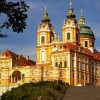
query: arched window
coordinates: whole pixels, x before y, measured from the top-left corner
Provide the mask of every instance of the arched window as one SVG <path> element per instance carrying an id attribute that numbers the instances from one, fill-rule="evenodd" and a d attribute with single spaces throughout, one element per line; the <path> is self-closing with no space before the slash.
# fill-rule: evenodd
<path id="1" fill-rule="evenodd" d="M 61 69 L 62 66 L 62 62 L 60 62 L 59 66 Z"/>
<path id="2" fill-rule="evenodd" d="M 19 71 L 14 71 L 12 74 L 12 82 L 14 83 L 18 83 L 16 82 L 21 81 L 21 72 Z"/>
<path id="3" fill-rule="evenodd" d="M 41 38 L 41 43 L 45 43 L 45 37 L 43 35 Z"/>
<path id="4" fill-rule="evenodd" d="M 67 33 L 67 40 L 70 40 L 70 33 Z"/>
<path id="5" fill-rule="evenodd" d="M 58 67 L 58 62 L 56 60 L 55 65 L 55 67 Z"/>

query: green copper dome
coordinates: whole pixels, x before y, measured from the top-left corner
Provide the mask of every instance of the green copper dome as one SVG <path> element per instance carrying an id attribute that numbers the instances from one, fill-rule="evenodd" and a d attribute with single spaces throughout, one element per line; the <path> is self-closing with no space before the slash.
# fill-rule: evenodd
<path id="1" fill-rule="evenodd" d="M 87 36 L 85 37 L 90 36 L 94 37 L 93 31 L 92 31 L 90 27 L 85 24 L 85 19 L 83 15 L 83 10 L 81 8 L 81 15 L 78 20 L 78 25 L 80 29 L 80 36 Z"/>
<path id="2" fill-rule="evenodd" d="M 94 36 L 93 32 L 89 26 L 84 25 L 80 25 L 80 35 L 83 36 L 93 36 L 94 38 Z"/>

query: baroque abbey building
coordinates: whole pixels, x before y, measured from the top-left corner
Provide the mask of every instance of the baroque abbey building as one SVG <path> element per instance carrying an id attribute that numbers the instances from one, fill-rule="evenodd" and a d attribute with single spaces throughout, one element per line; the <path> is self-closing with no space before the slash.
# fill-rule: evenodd
<path id="1" fill-rule="evenodd" d="M 37 34 L 37 41 L 36 52 L 37 59 L 36 64 L 33 60 L 27 59 L 21 55 L 18 55 L 8 50 L 5 51 L 0 53 L 0 86 L 6 87 L 10 87 L 17 86 L 24 83 L 42 81 L 57 81 L 59 80 L 69 84 L 70 85 L 76 86 L 80 85 L 85 86 L 89 85 L 96 86 L 100 86 L 100 52 L 97 51 L 94 47 L 95 40 L 95 36 L 93 32 L 90 27 L 86 25 L 84 16 L 81 13 L 81 15 L 78 20 L 77 20 L 72 7 L 72 3 L 70 1 L 70 5 L 67 14 L 66 18 L 64 21 L 62 28 L 62 39 L 59 38 L 54 30 L 54 28 L 50 21 L 46 7 L 45 8 L 44 13 L 42 17 L 41 23 L 38 27 Z"/>
<path id="2" fill-rule="evenodd" d="M 60 41 L 59 36 L 57 36 L 54 30 L 54 28 L 50 22 L 50 19 L 47 12 L 46 7 L 41 21 L 42 21 L 38 28 L 37 35 L 37 65 L 41 65 L 44 66 L 44 69 L 48 68 L 47 72 L 50 71 L 52 72 L 48 74 L 51 76 L 51 80 L 61 80 L 72 85 L 78 86 L 76 85 L 80 84 L 85 86 L 86 85 L 95 85 L 98 80 L 99 79 L 95 79 L 99 76 L 95 73 L 97 73 L 97 70 L 100 66 L 100 52 L 97 52 L 94 48 L 95 37 L 90 27 L 86 25 L 85 20 L 85 19 L 81 13 L 81 15 L 79 19 L 75 19 L 76 15 L 75 15 L 72 7 L 72 3 L 70 1 L 70 6 L 67 13 L 67 17 L 64 22 L 62 28 L 62 41 Z M 46 77 L 48 75 L 47 73 Z M 45 80 L 47 79 L 45 78 L 44 78 Z M 47 80 L 49 80 L 48 78 Z M 100 75 L 100 72 L 99 73 Z"/>

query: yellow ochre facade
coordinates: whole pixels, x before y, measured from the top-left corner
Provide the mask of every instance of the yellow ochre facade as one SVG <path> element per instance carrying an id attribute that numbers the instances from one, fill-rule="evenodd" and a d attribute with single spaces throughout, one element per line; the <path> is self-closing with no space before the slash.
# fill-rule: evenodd
<path id="1" fill-rule="evenodd" d="M 18 55 L 8 50 L 4 51 L 0 53 L 0 95 L 13 87 L 17 87 L 17 86 L 25 83 L 43 81 L 62 81 L 69 84 L 69 85 L 78 86 L 100 86 L 100 52 L 97 51 L 94 47 L 95 40 L 95 36 L 93 32 L 90 27 L 86 25 L 85 20 L 85 19 L 81 13 L 81 15 L 78 20 L 75 17 L 74 11 L 72 7 L 72 3 L 70 1 L 70 5 L 67 14 L 67 16 L 62 26 L 62 36 L 57 36 L 53 26 L 50 21 L 46 7 L 45 5 L 45 8 L 44 13 L 41 20 L 41 24 L 38 26 L 37 33 L 36 57 L 36 63 L 33 61 L 29 59 L 29 57 L 26 58 L 21 55 Z"/>
<path id="2" fill-rule="evenodd" d="M 36 64 L 42 66 L 44 66 L 44 69 L 50 67 L 53 69 L 57 68 L 59 70 L 54 70 L 55 72 L 53 79 L 56 80 L 60 80 L 64 82 L 68 83 L 71 85 L 76 85 L 74 86 L 83 85 L 83 86 L 90 85 L 96 85 L 97 80 L 96 71 L 96 67 L 100 67 L 100 53 L 98 52 L 94 49 L 94 45 L 95 37 L 90 27 L 86 25 L 85 20 L 85 19 L 81 13 L 81 15 L 79 19 L 75 19 L 76 16 L 75 15 L 72 7 L 72 3 L 70 1 L 70 5 L 68 10 L 67 17 L 64 21 L 62 28 L 62 39 L 61 41 L 60 36 L 57 36 L 54 30 L 54 28 L 50 22 L 50 19 L 47 12 L 46 7 L 44 13 L 42 17 L 41 23 L 38 27 L 37 34 L 37 60 Z M 55 77 L 55 76 L 58 71 L 58 77 Z M 43 78 L 45 79 L 43 80 L 49 80 L 47 79 Z M 48 71 L 50 71 L 49 69 Z M 53 73 L 53 70 L 52 71 Z"/>

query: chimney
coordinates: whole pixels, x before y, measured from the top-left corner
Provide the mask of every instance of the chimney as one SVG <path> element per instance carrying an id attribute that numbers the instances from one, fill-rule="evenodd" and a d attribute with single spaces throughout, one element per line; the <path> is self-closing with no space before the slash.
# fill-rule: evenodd
<path id="1" fill-rule="evenodd" d="M 27 56 L 27 60 L 29 60 L 29 56 Z"/>

